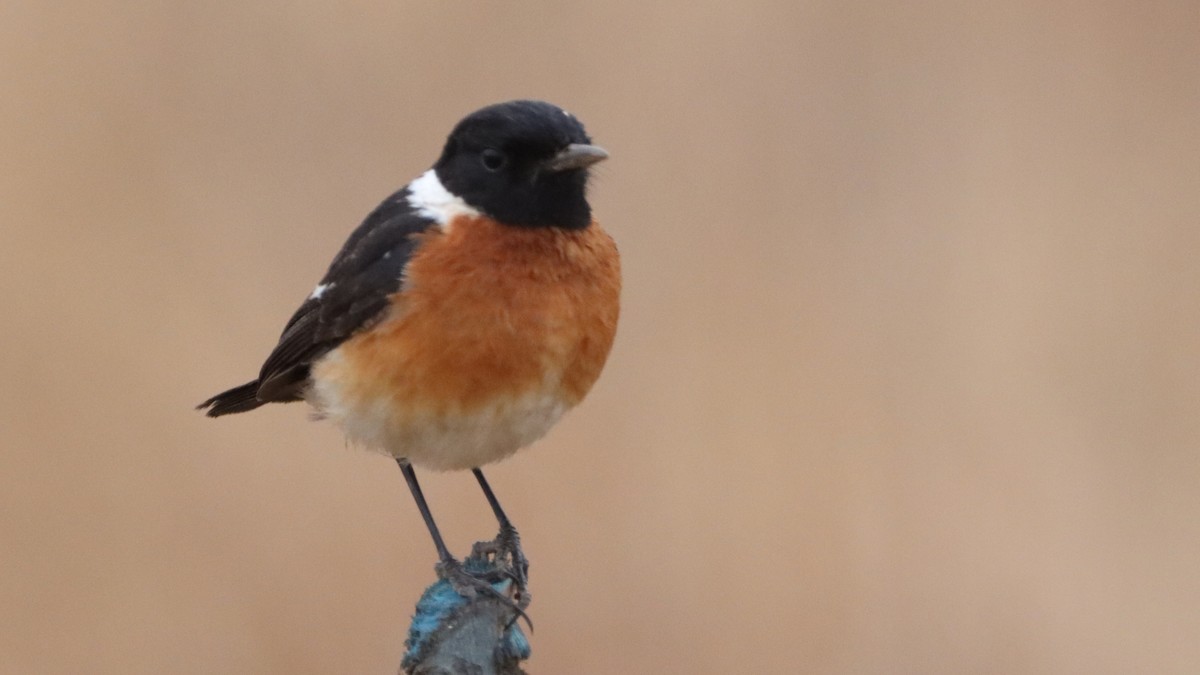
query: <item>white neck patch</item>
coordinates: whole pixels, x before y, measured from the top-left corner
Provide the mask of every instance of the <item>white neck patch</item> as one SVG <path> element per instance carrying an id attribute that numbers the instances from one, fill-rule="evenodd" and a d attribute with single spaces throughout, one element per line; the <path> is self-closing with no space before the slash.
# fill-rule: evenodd
<path id="1" fill-rule="evenodd" d="M 456 216 L 480 216 L 480 212 L 466 203 L 462 198 L 448 191 L 441 182 L 434 169 L 430 169 L 408 185 L 409 194 L 407 198 L 410 205 L 422 216 L 433 220 L 444 226 L 451 222 Z"/>

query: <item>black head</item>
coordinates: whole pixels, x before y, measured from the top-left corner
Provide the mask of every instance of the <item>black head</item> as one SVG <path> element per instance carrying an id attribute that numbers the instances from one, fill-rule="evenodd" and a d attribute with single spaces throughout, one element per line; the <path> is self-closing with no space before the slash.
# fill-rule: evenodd
<path id="1" fill-rule="evenodd" d="M 445 188 L 473 207 L 502 223 L 518 226 L 578 229 L 587 227 L 591 219 L 586 193 L 589 166 L 607 157 L 606 152 L 592 144 L 581 123 L 561 108 L 542 101 L 518 100 L 485 107 L 464 118 L 453 130 L 434 169 Z"/>

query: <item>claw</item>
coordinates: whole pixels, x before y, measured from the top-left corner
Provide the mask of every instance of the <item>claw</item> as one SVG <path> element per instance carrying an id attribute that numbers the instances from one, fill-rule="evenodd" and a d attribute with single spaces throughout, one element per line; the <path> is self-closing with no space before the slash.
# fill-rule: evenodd
<path id="1" fill-rule="evenodd" d="M 498 589 L 494 585 L 509 582 L 508 574 L 497 566 L 488 565 L 489 569 L 482 572 L 470 572 L 462 563 L 454 559 L 447 559 L 440 562 L 434 567 L 438 577 L 447 581 L 456 593 L 465 598 L 471 599 L 482 596 L 494 598 L 510 608 L 515 614 L 513 620 L 523 619 L 532 631 L 532 621 L 524 610 L 529 604 L 530 598 L 524 590 L 516 590 L 516 582 L 512 582 L 513 597 L 508 593 Z M 486 563 L 486 558 L 476 558 Z M 468 558 L 468 564 L 473 559 Z"/>
<path id="2" fill-rule="evenodd" d="M 472 557 L 488 561 L 497 570 L 513 581 L 513 591 L 518 603 L 522 607 L 527 607 L 531 600 L 527 589 L 529 562 L 522 549 L 518 532 L 509 524 L 503 524 L 495 540 L 476 543 L 472 549 Z"/>

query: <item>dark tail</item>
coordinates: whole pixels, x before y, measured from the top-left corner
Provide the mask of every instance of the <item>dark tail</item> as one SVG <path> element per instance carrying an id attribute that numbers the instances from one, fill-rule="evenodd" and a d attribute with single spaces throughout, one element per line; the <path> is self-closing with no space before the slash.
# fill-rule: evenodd
<path id="1" fill-rule="evenodd" d="M 260 383 L 256 380 L 216 395 L 197 406 L 198 410 L 204 410 L 206 415 L 210 417 L 217 417 L 228 414 L 245 412 L 261 407 L 265 403 L 257 398 L 257 393 Z"/>

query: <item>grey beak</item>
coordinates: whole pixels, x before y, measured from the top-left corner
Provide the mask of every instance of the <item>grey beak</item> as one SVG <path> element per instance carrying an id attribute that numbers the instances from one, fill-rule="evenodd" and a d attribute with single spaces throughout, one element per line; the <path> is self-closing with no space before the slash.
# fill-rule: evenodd
<path id="1" fill-rule="evenodd" d="M 607 158 L 609 154 L 599 146 L 584 144 L 571 144 L 550 159 L 543 163 L 543 167 L 549 171 L 560 171 L 586 168 Z"/>

